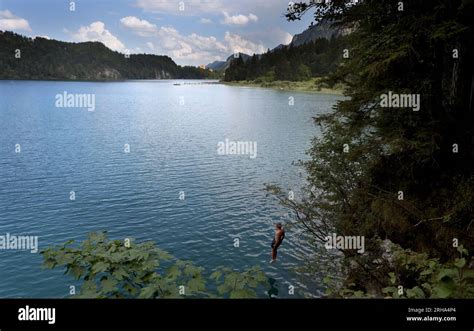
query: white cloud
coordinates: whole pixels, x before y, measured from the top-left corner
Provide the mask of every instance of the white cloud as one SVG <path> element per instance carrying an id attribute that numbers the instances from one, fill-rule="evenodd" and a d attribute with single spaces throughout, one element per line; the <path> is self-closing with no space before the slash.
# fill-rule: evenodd
<path id="1" fill-rule="evenodd" d="M 249 54 L 266 52 L 266 48 L 263 45 L 254 43 L 236 34 L 226 33 L 222 42 L 213 36 L 202 36 L 195 33 L 188 35 L 182 35 L 174 27 L 160 27 L 156 35 L 157 42 L 153 44 L 153 50 L 160 53 L 164 53 L 180 63 L 186 63 L 194 65 L 206 64 L 218 60 L 224 60 L 230 55 L 235 52 L 241 52 Z M 150 45 L 147 44 L 151 50 Z"/>
<path id="2" fill-rule="evenodd" d="M 77 32 L 72 34 L 73 40 L 80 42 L 92 41 L 96 41 L 101 42 L 106 46 L 111 49 L 117 51 L 124 51 L 125 47 L 123 43 L 108 30 L 105 28 L 105 24 L 100 21 L 91 23 L 89 26 L 81 26 Z"/>
<path id="3" fill-rule="evenodd" d="M 267 49 L 264 45 L 255 43 L 245 39 L 241 36 L 236 34 L 232 34 L 226 31 L 224 39 L 228 45 L 228 46 L 232 53 L 238 53 L 238 52 L 247 54 L 249 55 L 265 53 Z"/>
<path id="4" fill-rule="evenodd" d="M 146 46 L 153 51 L 155 51 L 155 47 L 153 43 L 152 42 L 148 42 L 147 41 Z"/>
<path id="5" fill-rule="evenodd" d="M 293 38 L 293 37 L 290 33 L 286 32 L 283 32 L 283 36 L 282 34 L 280 41 L 281 40 L 280 44 L 287 45 L 291 43 Z"/>
<path id="6" fill-rule="evenodd" d="M 230 15 L 226 12 L 225 11 L 223 12 L 224 18 L 221 22 L 222 24 L 231 25 L 245 25 L 251 22 L 256 22 L 258 21 L 258 17 L 254 14 L 250 14 L 247 16 L 241 14 L 237 15 Z"/>
<path id="7" fill-rule="evenodd" d="M 207 18 L 202 18 L 198 21 L 202 24 L 208 24 L 212 23 L 212 20 Z"/>
<path id="8" fill-rule="evenodd" d="M 14 15 L 8 10 L 0 10 L 0 30 L 6 30 L 13 31 L 18 30 L 31 31 L 31 29 L 29 23 L 26 19 L 21 18 Z"/>
<path id="9" fill-rule="evenodd" d="M 146 36 L 156 32 L 158 30 L 156 25 L 149 22 L 145 20 L 142 20 L 136 17 L 132 16 L 123 17 L 120 21 L 122 25 L 123 26 L 132 30 L 136 33 L 142 36 Z"/>
<path id="10" fill-rule="evenodd" d="M 157 35 L 160 47 L 170 56 L 174 59 L 188 62 L 196 65 L 201 64 L 206 64 L 221 58 L 221 54 L 226 54 L 229 48 L 212 36 L 208 37 L 201 36 L 194 33 L 187 36 L 181 35 L 177 30 L 172 27 L 161 27 L 158 32 Z"/>
<path id="11" fill-rule="evenodd" d="M 267 44 L 273 47 L 281 44 L 288 45 L 292 40 L 293 36 L 288 32 L 278 27 L 268 27 L 264 28 L 249 32 L 245 35 L 252 40 L 264 40 L 266 45 Z"/>

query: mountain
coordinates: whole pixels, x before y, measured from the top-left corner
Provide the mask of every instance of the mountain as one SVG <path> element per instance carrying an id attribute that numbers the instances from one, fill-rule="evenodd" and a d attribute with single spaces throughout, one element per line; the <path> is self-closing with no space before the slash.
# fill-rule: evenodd
<path id="1" fill-rule="evenodd" d="M 291 44 L 293 46 L 298 46 L 316 41 L 316 40 L 321 38 L 330 40 L 332 37 L 336 37 L 345 34 L 340 29 L 332 27 L 333 22 L 323 21 L 317 24 L 312 25 L 306 30 L 299 34 L 294 35 Z"/>
<path id="2" fill-rule="evenodd" d="M 237 53 L 229 56 L 226 60 L 227 61 L 215 61 L 211 63 L 206 66 L 207 69 L 211 69 L 215 71 L 225 71 L 230 65 L 233 60 L 234 59 L 240 57 L 242 58 L 244 62 L 251 58 L 251 56 L 243 53 Z"/>
<path id="3" fill-rule="evenodd" d="M 282 49 L 288 47 L 288 45 L 280 44 L 271 50 L 270 51 L 270 52 L 274 52 Z"/>
<path id="4" fill-rule="evenodd" d="M 314 41 L 308 41 L 299 45 L 293 45 L 276 48 L 264 54 L 247 58 L 240 57 L 231 62 L 229 67 L 225 70 L 224 81 L 242 81 L 247 80 L 267 83 L 277 81 L 303 81 L 308 80 L 313 77 L 323 77 L 336 70 L 342 59 L 342 50 L 347 48 L 348 42 L 347 36 L 341 34 L 329 39 L 319 37 Z"/>
<path id="5" fill-rule="evenodd" d="M 103 44 L 98 42 L 71 43 L 47 39 L 38 37 L 33 39 L 7 31 L 0 31 L 0 79 L 63 80 L 113 80 L 136 79 L 188 79 L 206 78 L 212 75 L 210 71 L 193 67 L 179 67 L 169 56 L 162 56 L 141 54 L 126 56 L 118 52 L 112 51 Z"/>
<path id="6" fill-rule="evenodd" d="M 311 25 L 308 29 L 299 34 L 295 34 L 290 44 L 288 45 L 281 44 L 277 46 L 269 51 L 271 53 L 278 52 L 287 48 L 291 46 L 295 47 L 315 42 L 318 39 L 325 39 L 329 40 L 334 37 L 338 37 L 347 34 L 337 28 L 332 27 L 332 22 L 327 21 L 323 21 L 315 25 Z M 207 65 L 206 68 L 211 69 L 215 71 L 224 71 L 228 69 L 234 57 L 232 54 L 226 61 L 215 61 Z M 252 57 L 246 54 L 240 53 L 238 54 L 241 55 L 244 62 L 248 61 Z M 262 54 L 258 54 L 259 60 L 262 56 Z"/>
<path id="7" fill-rule="evenodd" d="M 216 71 L 221 71 L 226 69 L 226 66 L 227 62 L 225 61 L 214 61 L 206 66 L 207 69 L 210 69 Z"/>

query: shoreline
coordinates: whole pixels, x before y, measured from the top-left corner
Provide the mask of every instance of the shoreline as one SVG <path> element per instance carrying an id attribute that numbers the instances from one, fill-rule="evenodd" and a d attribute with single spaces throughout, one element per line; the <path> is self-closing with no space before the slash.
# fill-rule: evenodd
<path id="1" fill-rule="evenodd" d="M 67 82 L 90 83 L 110 83 L 131 82 L 154 81 L 164 81 L 162 82 L 171 81 L 211 81 L 216 84 L 219 83 L 219 79 L 201 78 L 180 78 L 158 79 L 131 79 L 109 80 L 89 80 L 55 79 L 10 79 L 0 78 L 0 81 L 26 81 L 49 82 Z"/>
<path id="2" fill-rule="evenodd" d="M 316 83 L 321 79 L 319 78 L 313 78 L 307 81 L 277 81 L 267 82 L 245 81 L 233 81 L 229 82 L 223 81 L 219 81 L 220 84 L 230 86 L 241 87 L 264 88 L 275 89 L 273 90 L 290 91 L 305 92 L 309 93 L 324 94 L 341 95 L 342 97 L 344 91 L 342 87 L 328 88 L 320 88 L 316 87 Z"/>

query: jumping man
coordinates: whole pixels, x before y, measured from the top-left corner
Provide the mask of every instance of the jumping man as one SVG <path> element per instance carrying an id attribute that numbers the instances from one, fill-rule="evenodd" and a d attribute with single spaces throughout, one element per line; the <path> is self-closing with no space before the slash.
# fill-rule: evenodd
<path id="1" fill-rule="evenodd" d="M 281 244 L 285 236 L 285 232 L 283 228 L 281 223 L 277 223 L 275 226 L 275 235 L 271 245 L 272 249 L 272 259 L 269 263 L 273 263 L 276 261 L 277 255 L 277 250 L 278 248 Z"/>

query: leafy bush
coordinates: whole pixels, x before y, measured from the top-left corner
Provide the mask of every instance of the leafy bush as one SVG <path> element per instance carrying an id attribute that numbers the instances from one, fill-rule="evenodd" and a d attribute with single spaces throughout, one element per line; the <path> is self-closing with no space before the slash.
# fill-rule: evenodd
<path id="1" fill-rule="evenodd" d="M 383 259 L 377 261 L 380 267 L 374 271 L 386 270 L 386 277 L 382 280 L 384 285 L 381 289 L 381 296 L 388 298 L 474 298 L 474 270 L 469 264 L 469 253 L 462 245 L 456 248 L 460 256 L 445 263 L 441 263 L 438 258 L 429 258 L 427 254 L 414 252 L 409 249 L 404 249 L 397 245 L 390 242 L 388 251 L 385 252 Z M 373 297 L 374 295 L 363 291 L 352 282 L 345 287 L 337 288 L 334 287 L 329 290 L 328 295 L 339 297 Z"/>
<path id="2" fill-rule="evenodd" d="M 65 267 L 65 273 L 82 282 L 80 292 L 74 297 L 85 298 L 158 298 L 203 297 L 246 298 L 257 297 L 257 289 L 269 281 L 259 266 L 240 273 L 224 267 L 218 268 L 210 277 L 214 282 L 213 287 L 218 289 L 216 294 L 207 288 L 206 280 L 203 275 L 204 268 L 195 266 L 191 262 L 178 260 L 168 253 L 156 247 L 153 242 L 135 243 L 131 241 L 129 246 L 126 241 L 107 239 L 106 233 L 91 233 L 85 241 L 81 243 L 79 247 L 72 247 L 72 240 L 57 248 L 49 248 L 41 252 L 44 258 L 43 267 L 50 269 Z"/>
<path id="3" fill-rule="evenodd" d="M 404 250 L 400 249 L 395 252 L 395 262 L 398 267 L 398 269 L 388 274 L 391 286 L 382 289 L 384 294 L 394 298 L 474 298 L 474 269 L 469 268 L 467 261 L 469 253 L 462 245 L 457 248 L 460 257 L 443 264 L 436 258 L 430 258 L 425 254 L 416 253 L 409 250 Z M 398 286 L 403 285 L 411 279 L 417 285 L 412 287 L 404 286 L 403 294 L 400 294 Z"/>

